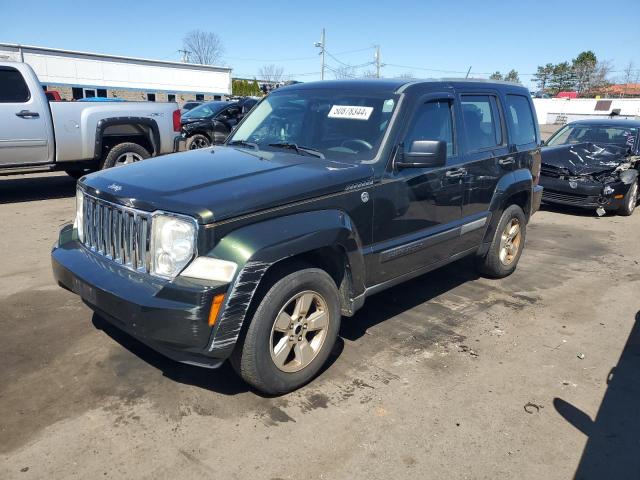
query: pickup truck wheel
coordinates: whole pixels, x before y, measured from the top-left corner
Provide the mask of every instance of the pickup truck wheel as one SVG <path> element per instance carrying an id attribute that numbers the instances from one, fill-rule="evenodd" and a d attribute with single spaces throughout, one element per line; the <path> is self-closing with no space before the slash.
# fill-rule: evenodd
<path id="1" fill-rule="evenodd" d="M 622 207 L 619 209 L 618 213 L 623 216 L 628 216 L 632 215 L 636 207 L 638 200 L 638 182 L 636 179 L 631 185 L 624 198 Z"/>
<path id="2" fill-rule="evenodd" d="M 190 150 L 205 148 L 209 147 L 211 144 L 210 140 L 204 135 L 200 134 L 195 134 L 187 139 L 186 146 L 187 149 Z"/>
<path id="3" fill-rule="evenodd" d="M 277 281 L 268 291 L 259 304 L 243 340 L 237 347 L 232 358 L 232 365 L 245 381 L 259 390 L 269 394 L 283 394 L 296 389 L 310 381 L 326 362 L 337 338 L 341 317 L 339 293 L 332 278 L 321 269 L 309 268 L 294 272 Z"/>
<path id="4" fill-rule="evenodd" d="M 150 157 L 150 153 L 143 147 L 135 143 L 129 142 L 118 144 L 111 148 L 102 163 L 101 168 L 104 169 L 134 163 Z"/>
<path id="5" fill-rule="evenodd" d="M 525 244 L 526 228 L 526 219 L 523 210 L 517 205 L 510 205 L 503 213 L 498 224 L 488 251 L 484 257 L 479 257 L 477 263 L 479 271 L 488 277 L 497 278 L 502 278 L 508 276 L 515 270 Z"/>

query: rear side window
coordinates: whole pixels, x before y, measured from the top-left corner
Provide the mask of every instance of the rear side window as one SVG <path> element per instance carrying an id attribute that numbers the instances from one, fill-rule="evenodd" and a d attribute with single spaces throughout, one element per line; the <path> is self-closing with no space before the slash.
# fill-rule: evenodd
<path id="1" fill-rule="evenodd" d="M 506 115 L 512 141 L 517 145 L 521 145 L 536 142 L 536 137 L 534 119 L 533 113 L 529 102 L 526 97 L 519 95 L 506 95 Z"/>
<path id="2" fill-rule="evenodd" d="M 502 135 L 495 97 L 488 95 L 463 95 L 461 101 L 463 119 L 465 127 L 468 151 L 475 151 L 495 147 L 502 144 Z"/>
<path id="3" fill-rule="evenodd" d="M 20 72 L 14 68 L 8 67 L 0 67 L 0 103 L 26 103 L 30 98 L 30 92 Z"/>
<path id="4" fill-rule="evenodd" d="M 454 148 L 452 105 L 448 100 L 434 100 L 426 103 L 420 107 L 410 127 L 405 139 L 405 147 L 409 149 L 412 142 L 422 140 L 439 140 L 447 142 L 447 155 L 451 156 L 455 153 Z"/>

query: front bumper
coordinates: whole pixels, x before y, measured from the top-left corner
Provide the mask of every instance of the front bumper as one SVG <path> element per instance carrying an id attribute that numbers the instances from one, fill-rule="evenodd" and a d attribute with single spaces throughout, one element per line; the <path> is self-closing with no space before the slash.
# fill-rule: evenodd
<path id="1" fill-rule="evenodd" d="M 617 210 L 623 205 L 623 198 L 614 198 L 617 196 L 624 197 L 629 187 L 620 181 L 606 184 L 613 188 L 613 192 L 605 195 L 603 192 L 605 185 L 601 182 L 586 180 L 581 180 L 573 182 L 569 180 L 545 176 L 541 176 L 540 183 L 545 188 L 542 197 L 542 202 L 556 204 L 592 209 L 602 207 L 607 210 Z"/>
<path id="2" fill-rule="evenodd" d="M 212 328 L 207 324 L 213 297 L 219 293 L 225 293 L 228 287 L 206 285 L 180 277 L 169 281 L 127 269 L 104 257 L 94 254 L 74 238 L 73 229 L 69 226 L 61 231 L 59 242 L 53 249 L 51 255 L 54 278 L 59 285 L 79 295 L 85 303 L 104 319 L 162 354 L 179 362 L 212 368 L 218 367 L 225 359 L 212 357 L 206 348 L 210 340 Z"/>

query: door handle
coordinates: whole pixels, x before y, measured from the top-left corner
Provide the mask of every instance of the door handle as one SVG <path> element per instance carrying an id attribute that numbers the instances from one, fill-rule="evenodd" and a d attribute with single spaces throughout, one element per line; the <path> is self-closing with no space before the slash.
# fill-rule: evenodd
<path id="1" fill-rule="evenodd" d="M 467 172 L 467 170 L 463 168 L 457 168 L 459 169 L 455 169 L 449 170 L 445 172 L 445 176 L 448 178 L 458 178 L 464 176 Z"/>
<path id="2" fill-rule="evenodd" d="M 514 157 L 505 157 L 507 158 L 502 158 L 498 160 L 499 165 L 504 166 L 512 165 L 515 164 L 515 160 Z"/>
<path id="3" fill-rule="evenodd" d="M 14 114 L 17 116 L 23 118 L 39 118 L 39 113 L 26 110 L 21 110 L 21 111 Z"/>

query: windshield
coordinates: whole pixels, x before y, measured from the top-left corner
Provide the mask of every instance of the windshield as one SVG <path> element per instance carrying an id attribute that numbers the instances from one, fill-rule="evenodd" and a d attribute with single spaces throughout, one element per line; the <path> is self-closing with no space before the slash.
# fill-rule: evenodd
<path id="1" fill-rule="evenodd" d="M 227 106 L 232 104 L 225 102 L 212 102 L 210 103 L 202 104 L 190 110 L 182 115 L 182 118 L 192 119 L 197 118 L 207 118 L 215 115 Z"/>
<path id="2" fill-rule="evenodd" d="M 547 145 L 556 145 L 573 144 L 587 142 L 599 144 L 613 144 L 621 146 L 633 147 L 638 135 L 638 129 L 619 126 L 601 125 L 567 125 L 550 138 Z"/>
<path id="3" fill-rule="evenodd" d="M 304 90 L 276 92 L 272 93 L 256 106 L 226 143 L 247 142 L 261 150 L 273 150 L 285 146 L 293 146 L 317 152 L 326 159 L 355 162 L 373 159 L 377 153 L 397 102 L 397 95 L 366 93 L 365 94 L 331 89 L 302 89 Z M 296 153 L 296 148 L 288 148 L 287 151 Z"/>

